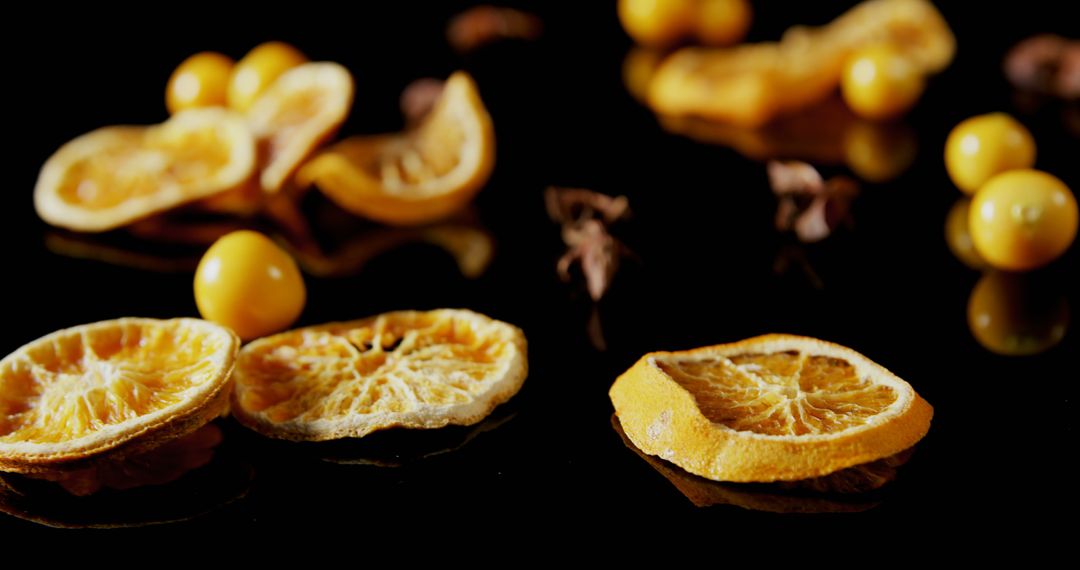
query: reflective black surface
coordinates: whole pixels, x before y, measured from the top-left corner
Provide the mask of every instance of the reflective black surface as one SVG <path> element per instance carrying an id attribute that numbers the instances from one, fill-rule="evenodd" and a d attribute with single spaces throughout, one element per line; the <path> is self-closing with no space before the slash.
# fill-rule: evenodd
<path id="1" fill-rule="evenodd" d="M 1072 465 L 1078 338 L 1074 322 L 1057 345 L 1035 356 L 1006 357 L 983 348 L 968 328 L 968 302 L 980 275 L 951 254 L 944 237 L 945 216 L 960 194 L 947 178 L 942 160 L 945 135 L 962 118 L 999 109 L 1016 114 L 1032 131 L 1038 144 L 1038 166 L 1080 190 L 1080 143 L 1065 127 L 1061 105 L 1019 106 L 1000 73 L 1001 55 L 1017 40 L 1043 30 L 1078 35 L 1064 8 L 1046 1 L 990 12 L 954 5 L 944 10 L 959 39 L 959 55 L 950 69 L 932 80 L 920 104 L 897 130 L 914 138 L 917 154 L 909 169 L 887 183 L 866 183 L 854 205 L 854 224 L 821 243 L 803 246 L 773 230 L 776 202 L 768 188 L 763 163 L 725 147 L 670 133 L 622 85 L 622 61 L 630 46 L 607 2 L 523 3 L 545 19 L 545 34 L 538 42 L 506 42 L 460 58 L 445 45 L 444 21 L 465 4 L 402 7 L 347 17 L 328 5 L 295 14 L 190 13 L 165 22 L 118 13 L 73 14 L 21 45 L 8 80 L 17 127 L 9 130 L 5 216 L 0 228 L 7 259 L 3 289 L 9 315 L 0 332 L 1 353 L 61 327 L 123 316 L 195 316 L 191 270 L 199 248 L 138 244 L 140 254 L 167 262 L 147 269 L 58 250 L 56 233 L 37 219 L 30 198 L 38 167 L 61 143 L 101 125 L 155 123 L 165 118 L 163 87 L 173 67 L 192 52 L 216 49 L 236 58 L 264 39 L 289 40 L 314 59 L 337 60 L 352 69 L 358 98 L 343 135 L 399 129 L 398 93 L 410 80 L 465 68 L 475 75 L 497 128 L 497 168 L 467 221 L 493 238 L 494 257 L 475 279 L 464 274 L 451 254 L 423 239 L 400 239 L 340 277 L 307 275 L 309 299 L 299 325 L 348 319 L 404 308 L 466 307 L 518 325 L 528 334 L 531 371 L 525 387 L 487 432 L 451 434 L 450 441 L 403 441 L 405 459 L 384 447 L 367 456 L 352 449 L 315 449 L 266 440 L 225 419 L 223 454 L 251 466 L 252 478 L 244 496 L 189 520 L 152 528 L 170 531 L 210 528 L 241 532 L 269 528 L 372 527 L 382 522 L 485 520 L 516 529 L 550 516 L 571 524 L 658 525 L 665 529 L 828 538 L 868 533 L 903 537 L 904 544 L 946 540 L 953 529 L 1045 540 L 1065 530 L 1049 522 L 1049 514 L 1076 500 Z M 931 432 L 893 482 L 859 513 L 777 515 L 729 506 L 697 507 L 622 442 L 612 425 L 607 389 L 616 376 L 646 351 L 704 346 L 770 332 L 806 333 L 853 347 L 906 379 L 936 408 Z M 616 277 L 608 295 L 595 309 L 581 283 L 563 284 L 554 266 L 563 249 L 558 227 L 547 219 L 541 193 L 551 184 L 628 195 L 635 218 L 614 230 L 635 254 Z M 775 39 L 790 24 L 827 22 L 847 4 L 840 2 L 787 4 L 759 8 L 750 39 Z M 1038 275 L 1038 296 L 1064 297 L 1074 316 L 1079 309 L 1076 247 Z M 4 536 L 43 528 L 27 521 L 0 515 Z M 588 328 L 596 318 L 608 350 L 597 351 Z M 840 160 L 823 168 L 826 176 L 852 173 Z M 363 223 L 357 233 L 384 231 Z"/>

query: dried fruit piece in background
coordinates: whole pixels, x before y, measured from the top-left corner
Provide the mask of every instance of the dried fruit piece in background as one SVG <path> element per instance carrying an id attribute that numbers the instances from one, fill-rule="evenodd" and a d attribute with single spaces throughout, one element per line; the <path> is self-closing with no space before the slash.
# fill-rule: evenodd
<path id="1" fill-rule="evenodd" d="M 777 117 L 809 107 L 827 98 L 839 84 L 845 62 L 852 53 L 867 46 L 883 43 L 891 44 L 921 73 L 935 73 L 945 68 L 952 60 L 955 50 L 955 39 L 941 13 L 927 0 L 867 0 L 820 28 L 795 27 L 788 30 L 779 43 L 748 44 L 725 49 L 683 48 L 667 58 L 656 72 L 650 84 L 649 105 L 659 114 L 690 115 L 747 126 L 761 126 Z"/>
<path id="2" fill-rule="evenodd" d="M 348 70 L 339 64 L 328 62 L 317 62 L 300 65 L 284 72 L 253 102 L 247 113 L 249 123 L 262 151 L 260 158 L 263 162 L 259 180 L 263 190 L 272 194 L 282 189 L 302 163 L 315 149 L 334 134 L 347 117 L 352 105 L 354 92 L 353 78 Z"/>
<path id="3" fill-rule="evenodd" d="M 453 17 L 448 24 L 446 32 L 448 42 L 455 51 L 464 54 L 494 42 L 507 39 L 535 40 L 541 36 L 543 29 L 542 21 L 536 16 L 516 9 L 486 5 L 471 8 Z"/>
<path id="4" fill-rule="evenodd" d="M 835 177 L 825 181 L 812 165 L 796 161 L 770 161 L 767 166 L 770 184 L 779 201 L 775 222 L 777 231 L 794 231 L 801 242 L 816 242 L 826 238 L 842 223 L 851 223 L 851 204 L 859 192 L 858 185 L 854 180 L 844 177 Z"/>
<path id="5" fill-rule="evenodd" d="M 1066 99 L 1080 99 L 1080 41 L 1074 40 L 1051 34 L 1042 34 L 1023 40 L 1011 49 L 1006 56 L 1004 63 L 1005 74 L 1012 85 L 1018 89 Z"/>
<path id="6" fill-rule="evenodd" d="M 221 108 L 200 108 L 180 111 L 162 124 L 143 127 L 128 126 L 106 127 L 78 137 L 58 149 L 42 167 L 34 192 L 35 207 L 42 219 L 53 225 L 79 231 L 106 231 L 179 206 L 235 189 L 248 181 L 256 166 L 255 141 L 243 115 Z"/>
<path id="7" fill-rule="evenodd" d="M 488 180 L 494 168 L 495 156 L 495 134 L 491 119 L 480 97 L 477 85 L 466 72 L 456 72 L 448 80 L 435 106 L 417 126 L 398 133 L 349 137 L 325 149 L 305 164 L 295 178 L 301 187 L 315 185 L 338 206 L 357 215 L 391 225 L 419 225 L 442 219 L 465 207 Z"/>

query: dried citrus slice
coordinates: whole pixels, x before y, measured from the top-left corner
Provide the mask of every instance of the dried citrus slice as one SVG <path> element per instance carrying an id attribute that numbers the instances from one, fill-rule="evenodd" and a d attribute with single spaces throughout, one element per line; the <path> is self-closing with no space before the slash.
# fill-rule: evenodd
<path id="1" fill-rule="evenodd" d="M 426 312 L 398 311 L 356 321 L 302 328 L 256 340 L 241 350 L 235 375 L 236 384 L 232 412 L 241 423 L 268 436 L 286 439 L 316 441 L 359 436 L 390 427 L 429 428 L 477 423 L 520 390 L 527 372 L 525 337 L 518 328 L 470 311 L 445 309 Z"/>
<path id="2" fill-rule="evenodd" d="M 650 82 L 648 99 L 651 107 L 660 114 L 691 115 L 753 127 L 760 126 L 781 115 L 805 108 L 824 99 L 838 87 L 846 59 L 861 48 L 883 43 L 892 45 L 921 72 L 929 73 L 941 71 L 950 63 L 955 52 L 955 38 L 939 11 L 928 0 L 866 0 L 826 25 L 818 28 L 795 27 L 788 30 L 780 42 L 741 45 L 728 49 L 684 48 L 674 53 L 657 69 Z"/>
<path id="3" fill-rule="evenodd" d="M 81 136 L 64 145 L 47 160 L 40 173 L 35 190 L 35 203 L 38 214 L 50 224 L 80 231 L 102 231 L 112 229 L 176 206 L 211 196 L 241 186 L 255 169 L 255 142 L 242 115 L 220 108 L 182 110 L 160 125 L 146 127 L 120 126 L 103 128 Z"/>
<path id="4" fill-rule="evenodd" d="M 933 409 L 906 382 L 851 349 L 814 339 L 787 335 L 767 335 L 734 343 L 681 352 L 659 352 L 646 355 L 616 380 L 609 393 L 626 434 L 641 451 L 667 459 L 689 472 L 717 481 L 756 482 L 808 479 L 894 455 L 916 444 L 928 431 Z"/>
<path id="5" fill-rule="evenodd" d="M 317 146 L 333 135 L 346 118 L 352 105 L 354 89 L 351 73 L 341 65 L 330 62 L 317 62 L 300 65 L 285 72 L 277 78 L 267 91 L 257 98 L 247 113 L 250 125 L 259 142 L 264 164 L 259 180 L 264 191 L 272 193 L 279 191 L 298 167 Z"/>
<path id="6" fill-rule="evenodd" d="M 227 402 L 227 385 L 239 343 L 235 334 L 223 327 L 196 319 L 165 320 L 125 318 L 61 330 L 25 345 L 0 361 L 0 470 L 19 472 L 42 471 L 113 451 L 118 456 L 140 452 L 197 429 L 221 413 Z"/>
<path id="7" fill-rule="evenodd" d="M 492 122 L 481 100 L 475 83 L 465 72 L 457 72 L 447 80 L 442 94 L 433 109 L 415 129 L 395 134 L 353 137 L 339 142 L 321 153 L 302 167 L 296 178 L 301 187 L 314 184 L 339 206 L 356 214 L 389 224 L 408 225 L 427 223 L 444 217 L 465 206 L 488 180 L 494 166 L 495 139 Z"/>

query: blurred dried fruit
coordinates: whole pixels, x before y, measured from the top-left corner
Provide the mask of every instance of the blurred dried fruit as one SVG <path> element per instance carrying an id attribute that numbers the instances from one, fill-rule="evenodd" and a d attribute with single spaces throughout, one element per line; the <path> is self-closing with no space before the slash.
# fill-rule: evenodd
<path id="1" fill-rule="evenodd" d="M 1006 56 L 1004 66 L 1006 76 L 1016 89 L 1068 99 L 1080 99 L 1080 41 L 1072 40 L 1052 34 L 1040 34 L 1022 41 L 1012 48 Z"/>
<path id="2" fill-rule="evenodd" d="M 936 73 L 950 64 L 955 52 L 955 38 L 939 11 L 927 0 L 867 0 L 821 28 L 793 27 L 786 32 L 780 42 L 742 45 L 727 49 L 683 48 L 666 59 L 650 82 L 649 103 L 655 112 L 667 115 L 691 115 L 747 126 L 761 126 L 778 117 L 807 108 L 827 98 L 837 87 L 846 61 L 857 50 L 875 44 L 888 43 L 898 50 L 920 73 Z"/>
<path id="3" fill-rule="evenodd" d="M 471 8 L 453 17 L 448 24 L 446 32 L 448 41 L 453 49 L 459 53 L 468 53 L 486 45 L 504 39 L 534 40 L 540 37 L 543 27 L 542 22 L 537 16 L 515 9 L 485 5 Z"/>

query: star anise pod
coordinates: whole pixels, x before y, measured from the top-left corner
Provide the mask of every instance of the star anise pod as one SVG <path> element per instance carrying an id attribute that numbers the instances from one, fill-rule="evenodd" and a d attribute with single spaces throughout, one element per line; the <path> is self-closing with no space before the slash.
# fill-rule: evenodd
<path id="1" fill-rule="evenodd" d="M 545 191 L 545 204 L 550 218 L 555 222 L 565 224 L 598 217 L 606 224 L 610 225 L 619 220 L 628 218 L 630 214 L 628 199 L 624 196 L 614 197 L 584 189 L 556 187 L 552 186 Z"/>
<path id="2" fill-rule="evenodd" d="M 851 221 L 851 205 L 858 192 L 858 184 L 848 177 L 835 177 L 825 181 L 813 166 L 803 162 L 793 161 L 786 162 L 771 161 L 766 165 L 771 187 L 779 201 L 775 223 L 777 231 L 794 231 L 799 240 L 808 243 L 825 239 L 842 223 Z"/>

